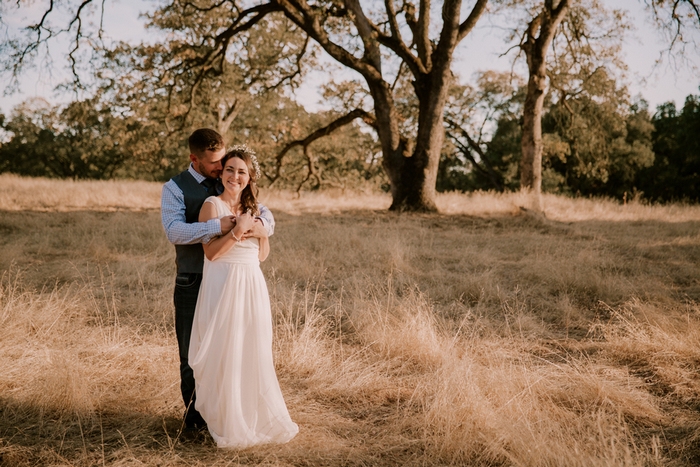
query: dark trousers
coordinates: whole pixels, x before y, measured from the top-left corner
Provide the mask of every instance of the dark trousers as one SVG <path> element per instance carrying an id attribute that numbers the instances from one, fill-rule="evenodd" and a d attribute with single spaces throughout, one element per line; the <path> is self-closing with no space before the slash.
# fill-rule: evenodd
<path id="1" fill-rule="evenodd" d="M 188 426 L 203 425 L 203 420 L 200 414 L 194 408 L 195 397 L 195 382 L 192 370 L 188 363 L 188 354 L 193 321 L 198 294 L 202 279 L 202 273 L 177 273 L 176 282 L 174 293 L 175 317 L 175 326 L 180 358 L 181 390 L 184 404 L 186 408 L 185 417 L 185 422 Z"/>

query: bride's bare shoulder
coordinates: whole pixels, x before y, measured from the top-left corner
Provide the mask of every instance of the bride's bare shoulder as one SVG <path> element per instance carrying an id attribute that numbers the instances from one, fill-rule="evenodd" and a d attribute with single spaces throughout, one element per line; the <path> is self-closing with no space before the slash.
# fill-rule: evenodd
<path id="1" fill-rule="evenodd" d="M 218 214 L 219 209 L 217 204 L 216 197 L 212 196 L 206 199 L 203 204 L 200 210 L 199 217 L 199 222 L 205 222 L 216 217 L 219 217 Z"/>

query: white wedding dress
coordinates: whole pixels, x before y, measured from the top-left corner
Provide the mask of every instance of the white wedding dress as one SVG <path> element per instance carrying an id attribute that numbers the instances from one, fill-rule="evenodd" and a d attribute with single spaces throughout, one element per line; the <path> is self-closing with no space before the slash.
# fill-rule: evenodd
<path id="1" fill-rule="evenodd" d="M 203 278 L 196 307 L 189 349 L 189 363 L 193 370 L 196 384 L 196 408 L 207 423 L 209 431 L 219 447 L 242 448 L 263 443 L 286 443 L 298 433 L 298 426 L 291 420 L 276 377 L 272 353 L 272 323 L 269 296 L 264 277 L 259 267 L 258 240 L 253 238 L 238 243 L 215 261 L 204 260 Z M 218 217 L 232 214 L 227 205 L 215 196 L 204 201 L 214 203 Z"/>

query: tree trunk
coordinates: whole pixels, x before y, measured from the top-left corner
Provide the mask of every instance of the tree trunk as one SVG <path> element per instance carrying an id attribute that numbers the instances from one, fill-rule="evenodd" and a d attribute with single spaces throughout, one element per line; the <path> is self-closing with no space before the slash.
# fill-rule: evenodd
<path id="1" fill-rule="evenodd" d="M 434 66 L 432 72 L 421 76 L 414 84 L 419 103 L 418 129 L 415 145 L 412 151 L 410 142 L 400 137 L 390 89 L 383 83 L 372 86 L 379 137 L 382 144 L 384 169 L 389 176 L 391 186 L 392 204 L 389 210 L 433 212 L 438 210 L 435 201 L 436 193 L 435 189 L 440 157 L 445 135 L 443 120 L 444 107 L 451 77 L 449 66 L 440 67 Z"/>
<path id="2" fill-rule="evenodd" d="M 390 178 L 392 191 L 392 204 L 389 210 L 433 212 L 438 210 L 435 202 L 436 192 L 435 188 L 440 157 L 445 135 L 443 123 L 444 93 L 432 93 L 426 93 L 425 99 L 421 100 L 419 119 L 419 126 L 415 146 L 411 152 L 411 144 L 406 139 L 400 138 L 398 147 L 391 152 L 391 157 L 386 157 L 386 149 L 384 149 L 384 167 Z"/>
<path id="3" fill-rule="evenodd" d="M 528 82 L 526 97 L 523 110 L 523 123 L 521 143 L 521 153 L 522 151 L 520 182 L 521 189 L 525 189 L 537 194 L 541 193 L 542 171 L 542 154 L 543 150 L 541 122 L 546 85 L 546 77 L 543 66 L 540 66 L 541 70 L 530 74 Z"/>
<path id="4" fill-rule="evenodd" d="M 431 174 L 431 168 L 425 163 L 430 161 L 431 155 L 426 151 L 416 151 L 404 161 L 400 170 L 396 172 L 396 181 L 392 186 L 392 203 L 389 210 L 402 211 L 431 212 L 437 211 L 437 206 L 435 202 L 435 182 L 437 175 L 437 169 Z M 388 173 L 392 169 L 386 169 Z"/>
<path id="5" fill-rule="evenodd" d="M 412 151 L 411 142 L 401 136 L 391 90 L 383 80 L 369 85 L 375 104 L 376 129 L 381 143 L 383 156 L 383 166 L 389 178 L 392 198 L 391 210 L 406 211 L 436 211 L 437 207 L 435 203 L 435 184 L 441 144 L 444 134 L 442 126 L 442 106 L 440 110 L 439 127 L 443 135 L 434 136 L 435 130 L 427 133 L 434 144 L 421 144 Z M 435 143 L 439 144 L 435 152 Z M 423 141 L 419 135 L 418 141 Z"/>
<path id="6" fill-rule="evenodd" d="M 235 98 L 230 105 L 228 99 L 221 98 L 219 102 L 219 106 L 214 114 L 217 119 L 217 129 L 220 135 L 224 135 L 227 133 L 231 125 L 240 112 L 239 99 Z"/>
<path id="7" fill-rule="evenodd" d="M 520 167 L 521 171 L 520 183 L 521 189 L 531 192 L 534 196 L 534 208 L 541 211 L 542 159 L 543 147 L 541 122 L 546 86 L 546 54 L 556 31 L 568 10 L 570 0 L 560 0 L 556 8 L 553 0 L 545 0 L 541 12 L 529 23 L 525 36 L 525 41 L 520 45 L 527 58 L 529 75 L 527 91 L 523 112 L 523 123 L 521 143 L 522 158 Z"/>

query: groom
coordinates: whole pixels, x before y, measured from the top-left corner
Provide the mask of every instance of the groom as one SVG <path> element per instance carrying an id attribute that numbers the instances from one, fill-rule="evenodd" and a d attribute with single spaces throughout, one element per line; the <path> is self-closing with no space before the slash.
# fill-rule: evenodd
<path id="1" fill-rule="evenodd" d="M 202 245 L 217 236 L 229 233 L 235 224 L 235 216 L 225 216 L 219 219 L 212 219 L 206 222 L 198 222 L 199 211 L 207 197 L 218 195 L 223 189 L 218 180 L 222 172 L 221 161 L 226 152 L 223 139 L 219 133 L 210 129 L 198 129 L 189 137 L 190 163 L 189 168 L 171 179 L 163 186 L 161 202 L 162 223 L 169 241 L 175 245 L 177 272 L 174 294 L 176 336 L 178 342 L 180 361 L 181 391 L 185 407 L 184 423 L 187 430 L 200 430 L 206 427 L 205 422 L 195 408 L 195 384 L 193 372 L 188 363 L 189 344 L 197 298 L 202 278 L 204 255 Z M 260 216 L 255 222 L 261 222 L 270 236 L 274 232 L 274 218 L 267 208 L 260 205 Z"/>

